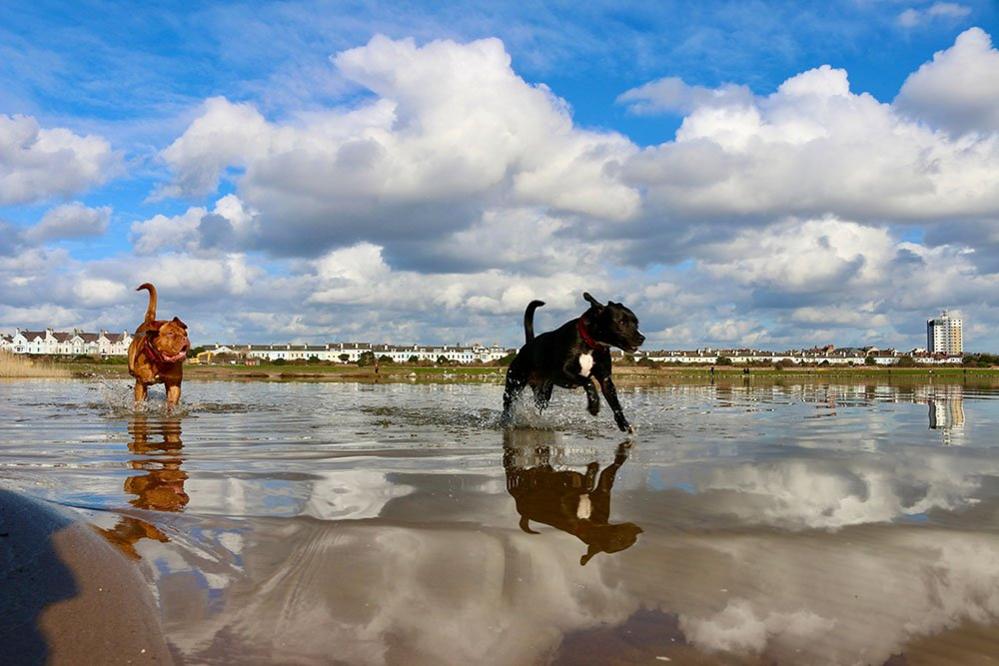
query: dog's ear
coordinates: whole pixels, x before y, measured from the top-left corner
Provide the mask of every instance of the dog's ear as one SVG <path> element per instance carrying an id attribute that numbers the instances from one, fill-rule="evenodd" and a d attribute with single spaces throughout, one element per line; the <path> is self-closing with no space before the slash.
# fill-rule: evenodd
<path id="1" fill-rule="evenodd" d="M 187 330 L 188 326 L 181 320 L 177 317 L 175 316 L 172 321 L 180 326 L 185 330 Z"/>
<path id="2" fill-rule="evenodd" d="M 583 297 L 587 302 L 591 304 L 591 306 L 599 309 L 605 307 L 595 299 L 592 295 L 587 292 L 583 292 Z"/>

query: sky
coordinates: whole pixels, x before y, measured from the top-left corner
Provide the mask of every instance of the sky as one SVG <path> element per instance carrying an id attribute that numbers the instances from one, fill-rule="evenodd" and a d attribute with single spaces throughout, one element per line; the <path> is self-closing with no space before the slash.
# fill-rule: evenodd
<path id="1" fill-rule="evenodd" d="M 989 0 L 950 2 L 892 0 L 531 3 L 329 2 L 221 3 L 80 2 L 17 2 L 0 4 L 0 331 L 29 328 L 133 330 L 144 312 L 146 296 L 133 288 L 149 280 L 160 289 L 160 317 L 178 315 L 189 324 L 194 343 L 367 341 L 371 342 L 520 344 L 522 309 L 535 297 L 548 303 L 536 315 L 537 330 L 552 328 L 584 311 L 583 291 L 633 308 L 652 349 L 749 346 L 771 350 L 823 344 L 925 347 L 925 321 L 945 308 L 965 318 L 966 350 L 999 351 L 999 56 L 999 6 Z"/>

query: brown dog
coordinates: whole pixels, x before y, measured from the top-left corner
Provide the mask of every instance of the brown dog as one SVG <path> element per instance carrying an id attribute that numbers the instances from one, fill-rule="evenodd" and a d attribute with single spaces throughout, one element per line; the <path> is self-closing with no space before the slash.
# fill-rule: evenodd
<path id="1" fill-rule="evenodd" d="M 145 289 L 149 292 L 149 302 L 144 321 L 136 330 L 128 352 L 128 362 L 129 372 L 136 380 L 134 392 L 136 405 L 146 399 L 149 385 L 163 383 L 167 390 L 166 400 L 168 409 L 176 405 L 180 400 L 184 360 L 190 347 L 186 324 L 176 317 L 168 321 L 156 321 L 157 293 L 153 284 L 145 283 L 137 287 L 137 291 Z"/>

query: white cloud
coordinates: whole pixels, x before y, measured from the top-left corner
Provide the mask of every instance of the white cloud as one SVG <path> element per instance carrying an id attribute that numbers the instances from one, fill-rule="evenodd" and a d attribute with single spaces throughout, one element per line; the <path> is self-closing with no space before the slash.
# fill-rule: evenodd
<path id="1" fill-rule="evenodd" d="M 691 113 L 695 108 L 714 106 L 750 106 L 753 102 L 753 94 L 747 86 L 728 83 L 716 88 L 689 85 L 677 77 L 666 77 L 627 91 L 617 98 L 617 102 L 628 105 L 629 111 L 638 114 L 649 114 L 663 112 Z"/>
<path id="2" fill-rule="evenodd" d="M 775 93 L 746 105 L 700 105 L 684 118 L 674 141 L 649 148 L 629 161 L 624 170 L 625 180 L 646 189 L 646 214 L 684 220 L 793 215 L 820 215 L 831 212 L 862 221 L 885 220 L 924 222 L 944 217 L 986 215 L 999 211 L 999 189 L 992 186 L 999 163 L 999 139 L 991 135 L 951 138 L 900 115 L 892 105 L 881 103 L 867 93 L 851 93 L 845 71 L 824 66 L 788 78 Z"/>
<path id="3" fill-rule="evenodd" d="M 917 119 L 924 120 L 932 125 L 957 134 L 972 132 L 986 133 L 999 131 L 999 50 L 992 47 L 990 36 L 980 28 L 971 28 L 958 36 L 953 46 L 935 54 L 932 61 L 924 64 L 906 79 L 894 103 L 897 108 Z"/>
<path id="4" fill-rule="evenodd" d="M 617 133 L 584 131 L 574 126 L 565 103 L 543 86 L 530 85 L 517 76 L 500 41 L 488 39 L 462 44 L 440 40 L 419 47 L 412 41 L 375 37 L 365 46 L 342 52 L 332 60 L 343 76 L 375 94 L 376 100 L 355 109 L 337 108 L 306 114 L 286 123 L 269 123 L 253 107 L 217 98 L 206 102 L 202 115 L 162 155 L 176 176 L 168 193 L 203 193 L 213 189 L 227 166 L 244 170 L 237 178 L 240 198 L 259 211 L 265 223 L 261 233 L 271 247 L 305 235 L 309 240 L 297 252 L 313 253 L 319 248 L 387 237 L 397 238 L 457 231 L 478 220 L 485 208 L 529 205 L 620 221 L 635 215 L 639 205 L 639 193 L 616 178 L 620 164 L 636 150 L 632 144 Z"/>
<path id="5" fill-rule="evenodd" d="M 248 264 L 246 256 L 236 253 L 218 256 L 200 257 L 176 253 L 171 253 L 145 259 L 137 265 L 128 267 L 127 272 L 133 276 L 130 281 L 138 284 L 146 281 L 154 283 L 160 291 L 188 297 L 208 296 L 215 300 L 224 301 L 227 295 L 242 294 L 250 289 L 252 281 L 261 274 L 260 269 Z"/>
<path id="6" fill-rule="evenodd" d="M 131 226 L 131 239 L 137 253 L 142 254 L 152 254 L 161 250 L 181 248 L 192 242 L 198 226 L 208 211 L 204 208 L 198 207 L 191 207 L 181 215 L 169 216 L 158 214 L 151 218 L 140 222 L 134 222 Z"/>
<path id="7" fill-rule="evenodd" d="M 26 307 L 14 307 L 6 305 L 0 305 L 0 321 L 18 322 L 19 327 L 26 328 L 43 329 L 47 327 L 76 327 L 80 321 L 80 311 L 73 309 L 51 304 L 44 304 Z"/>
<path id="8" fill-rule="evenodd" d="M 189 126 L 183 135 L 162 152 L 162 157 L 169 165 L 177 167 L 174 171 L 175 181 L 157 193 L 162 196 L 195 195 L 212 193 L 218 185 L 220 174 L 229 166 L 245 166 L 246 160 L 263 152 L 269 126 L 259 112 L 251 104 L 234 104 L 223 98 L 215 97 L 205 101 L 201 115 Z"/>
<path id="9" fill-rule="evenodd" d="M 329 304 L 377 305 L 387 310 L 404 310 L 425 312 L 462 311 L 474 315 L 508 315 L 522 312 L 527 302 L 541 296 L 554 309 L 579 309 L 583 307 L 581 297 L 583 290 L 595 290 L 604 279 L 583 276 L 575 272 L 565 272 L 543 277 L 510 273 L 494 270 L 459 274 L 439 273 L 427 274 L 390 268 L 383 258 L 383 248 L 369 243 L 363 243 L 348 248 L 332 251 L 311 263 L 316 279 L 309 282 L 314 291 L 307 301 L 314 303 Z"/>
<path id="10" fill-rule="evenodd" d="M 968 16 L 971 12 L 971 7 L 951 2 L 936 2 L 926 9 L 908 8 L 900 13 L 897 18 L 899 25 L 906 28 L 912 28 L 936 20 L 956 20 Z"/>
<path id="11" fill-rule="evenodd" d="M 745 230 L 729 240 L 712 245 L 705 253 L 701 264 L 712 275 L 741 284 L 773 288 L 786 292 L 808 293 L 836 288 L 844 292 L 852 287 L 868 288 L 884 279 L 888 262 L 896 255 L 895 243 L 886 230 L 828 217 L 815 220 L 792 219 L 757 230 Z"/>
<path id="12" fill-rule="evenodd" d="M 711 323 L 705 332 L 710 340 L 742 346 L 751 346 L 768 340 L 768 332 L 760 326 L 758 322 L 730 318 L 726 318 Z"/>
<path id="13" fill-rule="evenodd" d="M 158 215 L 143 221 L 134 222 L 131 226 L 131 240 L 137 253 L 145 255 L 171 250 L 194 251 L 213 248 L 224 249 L 234 245 L 244 245 L 250 241 L 250 236 L 255 224 L 255 212 L 248 208 L 237 196 L 230 194 L 219 199 L 211 212 L 202 207 L 192 207 L 180 215 L 172 216 Z"/>
<path id="14" fill-rule="evenodd" d="M 46 212 L 38 224 L 28 229 L 25 233 L 25 238 L 31 242 L 36 243 L 62 239 L 72 239 L 103 235 L 107 230 L 111 212 L 111 207 L 90 208 L 78 202 L 60 205 Z"/>
<path id="15" fill-rule="evenodd" d="M 79 304 L 85 307 L 101 307 L 125 301 L 128 296 L 128 289 L 119 282 L 105 279 L 85 278 L 76 282 L 73 286 L 73 293 L 77 297 Z"/>
<path id="16" fill-rule="evenodd" d="M 806 306 L 797 308 L 792 312 L 790 317 L 792 321 L 807 324 L 816 324 L 825 326 L 856 327 L 864 329 L 873 328 L 881 328 L 890 326 L 891 322 L 887 315 L 875 313 L 874 309 L 879 303 L 870 302 L 857 304 L 834 306 Z"/>
<path id="17" fill-rule="evenodd" d="M 0 114 L 0 205 L 27 203 L 47 199 L 54 196 L 68 196 L 105 181 L 117 167 L 118 158 L 107 141 L 101 137 L 90 135 L 82 136 L 63 128 L 43 129 L 31 116 L 17 115 L 11 116 Z"/>

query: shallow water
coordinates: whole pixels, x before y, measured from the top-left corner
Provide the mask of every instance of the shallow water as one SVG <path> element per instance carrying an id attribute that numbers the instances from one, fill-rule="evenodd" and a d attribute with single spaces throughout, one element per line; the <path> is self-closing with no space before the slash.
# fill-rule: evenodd
<path id="1" fill-rule="evenodd" d="M 999 650 L 999 389 L 953 385 L 689 385 L 621 392 L 625 410 L 639 431 L 630 441 L 619 435 L 607 409 L 596 420 L 585 414 L 583 393 L 557 392 L 552 409 L 539 418 L 524 408 L 519 429 L 504 433 L 498 426 L 500 385 L 385 385 L 188 382 L 181 414 L 166 417 L 157 392 L 146 414 L 132 414 L 126 382 L 35 381 L 0 383 L 0 484 L 70 507 L 95 526 L 142 569 L 162 609 L 164 627 L 178 661 L 194 663 L 655 663 L 986 663 Z"/>

